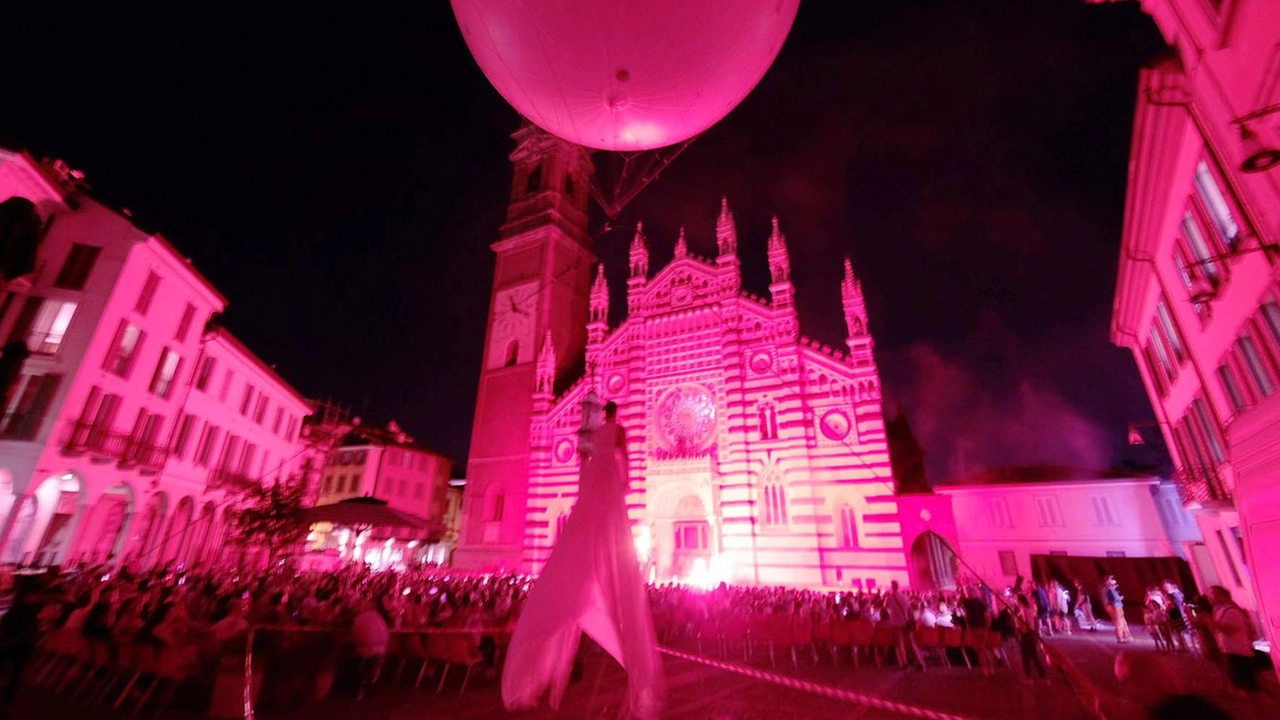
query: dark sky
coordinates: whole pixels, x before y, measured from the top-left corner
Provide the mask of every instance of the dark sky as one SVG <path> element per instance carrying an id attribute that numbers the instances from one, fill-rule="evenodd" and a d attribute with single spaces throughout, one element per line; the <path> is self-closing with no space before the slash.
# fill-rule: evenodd
<path id="1" fill-rule="evenodd" d="M 742 105 L 698 140 L 625 211 L 623 221 L 644 220 L 657 267 L 669 260 L 678 225 L 687 225 L 692 252 L 711 255 L 718 197 L 727 192 L 738 221 L 747 286 L 763 294 L 767 280 L 764 250 L 770 214 L 777 212 L 789 240 L 802 327 L 808 335 L 841 346 L 844 333 L 838 290 L 840 257 L 848 253 L 864 283 L 889 410 L 903 406 L 926 447 L 932 479 L 942 480 L 995 463 L 1050 461 L 1099 465 L 1156 460 L 1154 449 L 1126 446 L 1126 425 L 1152 416 L 1132 359 L 1108 339 L 1138 67 L 1163 47 L 1154 26 L 1134 2 L 1090 7 L 1083 0 L 890 2 L 854 3 L 807 0 L 774 67 Z M 509 136 L 519 120 L 474 65 L 444 0 L 405 8 L 352 7 L 346 14 L 283 17 L 181 14 L 68 14 L 32 19 L 0 44 L 7 73 L 0 142 L 83 169 L 95 194 L 171 240 L 230 298 L 226 324 L 306 395 L 344 400 L 371 422 L 394 418 L 423 444 L 466 458 L 493 262 L 490 250 L 507 199 Z M 622 291 L 624 232 L 599 241 L 615 291 Z"/>

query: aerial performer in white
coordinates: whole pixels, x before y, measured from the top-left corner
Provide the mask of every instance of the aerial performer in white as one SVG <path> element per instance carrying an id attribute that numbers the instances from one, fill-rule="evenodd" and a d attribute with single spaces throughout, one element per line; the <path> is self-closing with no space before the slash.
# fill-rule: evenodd
<path id="1" fill-rule="evenodd" d="M 660 716 L 665 700 L 665 682 L 648 602 L 624 502 L 629 481 L 625 433 L 616 420 L 617 406 L 612 401 L 606 405 L 603 425 L 597 421 L 598 403 L 592 391 L 583 404 L 584 419 L 579 448 L 582 459 L 578 500 L 542 572 L 532 588 L 513 635 L 503 668 L 502 697 L 508 710 L 537 707 L 545 695 L 551 708 L 558 710 L 565 692 L 583 631 L 623 666 L 629 676 L 628 703 L 623 716 L 645 720 Z"/>

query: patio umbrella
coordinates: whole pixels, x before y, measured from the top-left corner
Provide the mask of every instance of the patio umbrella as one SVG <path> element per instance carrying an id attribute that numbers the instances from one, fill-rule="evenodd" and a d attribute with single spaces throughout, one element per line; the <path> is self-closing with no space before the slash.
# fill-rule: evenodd
<path id="1" fill-rule="evenodd" d="M 307 508 L 305 520 L 309 523 L 328 522 L 337 525 L 356 528 L 397 527 L 428 531 L 441 531 L 445 529 L 443 524 L 417 515 L 391 508 L 386 500 L 368 496 L 350 498 L 334 503 Z"/>

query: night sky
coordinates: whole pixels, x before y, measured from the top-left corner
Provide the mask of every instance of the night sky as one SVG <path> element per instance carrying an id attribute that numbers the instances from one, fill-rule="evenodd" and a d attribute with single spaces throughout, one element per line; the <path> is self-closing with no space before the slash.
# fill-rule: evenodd
<path id="1" fill-rule="evenodd" d="M 1108 340 L 1138 68 L 1163 48 L 1154 26 L 1134 2 L 1091 7 L 1082 0 L 897 2 L 856 4 L 806 0 L 774 68 L 740 107 L 699 139 L 623 213 L 622 222 L 644 221 L 656 269 L 670 260 L 678 225 L 687 225 L 692 253 L 714 255 L 714 219 L 722 192 L 736 211 L 747 288 L 764 294 L 768 280 L 764 251 L 770 215 L 777 212 L 789 241 L 802 330 L 840 347 L 845 333 L 839 298 L 840 258 L 849 253 L 866 291 L 889 413 L 903 407 L 926 449 L 931 479 L 943 481 L 992 464 L 1045 461 L 1100 466 L 1161 461 L 1156 448 L 1127 446 L 1126 426 L 1152 417 L 1132 356 Z M 162 14 L 70 13 L 31 19 L 0 42 L 7 74 L 0 144 L 64 160 L 85 173 L 94 194 L 170 240 L 230 299 L 225 324 L 305 395 L 345 401 L 370 423 L 396 419 L 418 442 L 466 460 L 493 262 L 490 250 L 508 198 L 510 135 L 520 121 L 471 60 L 447 2 L 436 0 L 405 8 L 349 7 L 347 14 L 278 16 Z M 607 262 L 619 321 L 628 232 L 604 234 L 595 249 Z"/>

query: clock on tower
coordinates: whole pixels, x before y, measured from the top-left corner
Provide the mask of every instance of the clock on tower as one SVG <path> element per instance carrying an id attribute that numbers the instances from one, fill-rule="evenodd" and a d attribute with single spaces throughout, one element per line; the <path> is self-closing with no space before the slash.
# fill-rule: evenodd
<path id="1" fill-rule="evenodd" d="M 490 369 L 511 366 L 532 361 L 535 356 L 535 317 L 537 313 L 537 285 L 533 283 L 499 291 L 494 295 L 490 345 L 486 368 Z"/>
<path id="2" fill-rule="evenodd" d="M 517 147 L 510 157 L 513 168 L 510 203 L 497 241 L 491 245 L 496 257 L 490 313 L 467 468 L 468 485 L 464 500 L 462 533 L 452 561 L 457 567 L 476 570 L 519 569 L 524 548 L 531 424 L 538 357 L 543 339 L 550 333 L 561 368 L 579 360 L 585 346 L 591 268 L 595 260 L 588 248 L 587 206 L 592 166 L 585 150 L 527 124 L 513 134 Z"/>

